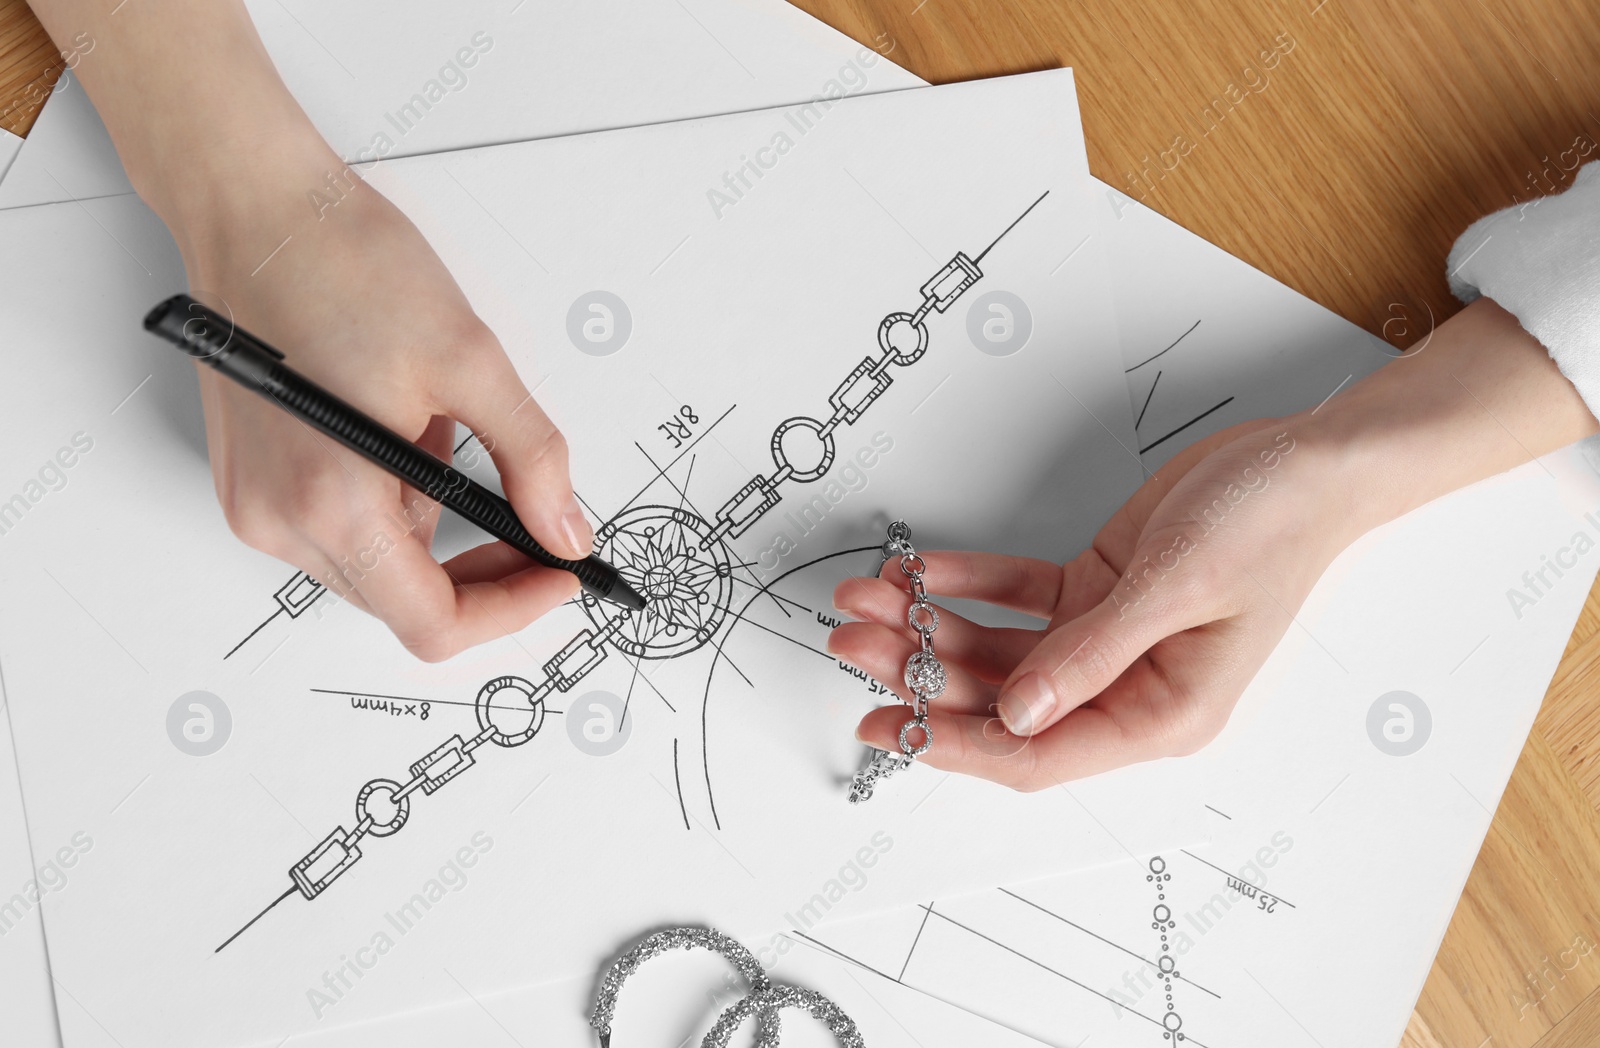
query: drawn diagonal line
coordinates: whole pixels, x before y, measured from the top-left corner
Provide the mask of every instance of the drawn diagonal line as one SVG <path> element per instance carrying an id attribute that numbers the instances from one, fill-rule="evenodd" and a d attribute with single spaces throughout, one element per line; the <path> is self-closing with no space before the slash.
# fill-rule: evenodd
<path id="1" fill-rule="evenodd" d="M 626 719 L 631 703 L 631 698 L 635 686 L 640 675 L 640 660 L 636 657 L 633 661 L 634 672 L 631 676 L 630 681 L 624 701 L 624 708 L 619 718 L 618 728 L 619 732 L 626 723 Z"/>
<path id="2" fill-rule="evenodd" d="M 793 606 L 798 609 L 813 614 L 817 613 L 813 609 L 791 598 L 777 594 L 769 588 L 766 592 L 771 593 L 776 599 Z M 735 576 L 730 576 L 730 580 L 744 586 L 749 586 L 759 591 L 764 587 Z M 750 563 L 740 563 L 740 567 L 749 567 Z"/>
<path id="3" fill-rule="evenodd" d="M 723 656 L 724 660 L 728 662 L 729 666 L 744 680 L 747 685 L 753 688 L 755 687 L 752 680 L 735 664 L 731 658 L 727 656 L 724 651 Z"/>
<path id="4" fill-rule="evenodd" d="M 657 467 L 656 475 L 652 478 L 617 510 L 615 515 L 619 515 L 634 505 L 638 499 L 684 456 L 690 452 L 696 445 L 713 431 L 738 405 L 734 403 L 703 432 L 681 450 L 677 456 L 667 462 L 665 466 Z"/>
<path id="5" fill-rule="evenodd" d="M 421 698 L 375 693 L 366 693 L 345 689 L 311 688 L 312 693 L 335 695 L 349 697 L 384 699 L 417 704 L 446 705 L 475 708 L 478 704 L 474 701 Z"/>
<path id="6" fill-rule="evenodd" d="M 823 657 L 831 662 L 837 661 L 834 656 L 821 649 L 816 648 L 742 614 L 734 611 L 730 608 L 727 613 L 735 619 L 749 624 Z"/>
<path id="7" fill-rule="evenodd" d="M 1125 374 L 1136 370 L 1157 359 L 1174 348 L 1199 326 L 1202 321 L 1197 319 L 1195 323 L 1164 349 L 1152 356 L 1130 368 L 1125 369 Z"/>
<path id="8" fill-rule="evenodd" d="M 1223 868 L 1205 860 L 1184 849 L 1179 849 L 1181 853 L 1201 863 L 1233 880 L 1244 880 L 1235 874 Z M 1268 894 L 1291 908 L 1298 908 L 1292 903 L 1275 893 L 1257 889 L 1264 894 Z"/>
<path id="9" fill-rule="evenodd" d="M 1038 904 L 1002 887 L 999 891 L 1045 914 L 1154 968 L 1159 966 L 1142 955 L 1088 929 Z M 1220 1000 L 1221 996 L 1210 989 L 1180 975 L 1174 977 Z"/>
<path id="10" fill-rule="evenodd" d="M 284 612 L 283 606 L 279 605 L 278 609 L 264 620 L 239 642 L 224 657 L 224 661 L 234 654 L 271 622 Z"/>
<path id="11" fill-rule="evenodd" d="M 291 884 L 290 888 L 271 902 L 248 921 L 232 935 L 215 949 L 213 953 L 219 953 L 239 937 L 279 904 L 291 896 L 297 893 L 298 889 L 295 885 Z"/>
<path id="12" fill-rule="evenodd" d="M 74 603 L 133 661 L 145 672 L 149 673 L 148 669 L 109 631 L 106 626 L 87 609 L 60 581 L 54 574 L 41 564 L 40 567 Z"/>
<path id="13" fill-rule="evenodd" d="M 687 504 L 686 488 L 692 483 L 692 473 L 697 461 L 697 456 L 691 456 L 690 462 L 680 494 L 681 494 L 679 509 L 681 512 Z"/>
<path id="14" fill-rule="evenodd" d="M 890 211 L 847 167 L 841 167 L 845 172 L 878 207 L 933 261 L 938 261 L 937 257 Z"/>
<path id="15" fill-rule="evenodd" d="M 946 915 L 925 907 L 928 912 L 980 939 L 990 943 L 1041 969 L 1083 990 L 1112 1004 L 1118 1008 L 1158 1026 L 1162 1025 L 1161 1021 L 1138 1011 L 1091 987 L 998 940 L 976 930 Z"/>
<path id="16" fill-rule="evenodd" d="M 644 682 L 645 686 L 658 696 L 668 709 L 674 713 L 678 712 L 677 707 L 673 705 L 662 692 L 658 689 L 650 678 L 649 674 L 640 671 L 639 679 Z"/>
<path id="17" fill-rule="evenodd" d="M 925 908 L 925 912 L 913 942 L 908 951 L 897 981 L 903 980 L 904 975 L 932 912 L 933 903 L 931 901 Z"/>
<path id="18" fill-rule="evenodd" d="M 973 260 L 975 264 L 980 263 L 985 256 L 1040 203 L 1049 194 L 1048 190 L 1043 193 L 1014 220 Z"/>
<path id="19" fill-rule="evenodd" d="M 1158 369 L 1158 372 L 1155 380 L 1152 384 L 1140 412 L 1135 424 L 1136 429 L 1141 424 L 1152 398 L 1155 390 L 1164 371 Z"/>
<path id="20" fill-rule="evenodd" d="M 1161 437 L 1150 444 L 1140 449 L 1141 454 L 1149 451 L 1194 425 L 1233 401 L 1235 397 L 1231 396 L 1223 401 Z"/>
<path id="21" fill-rule="evenodd" d="M 907 986 L 898 979 L 851 956 L 839 950 L 801 932 L 797 929 L 791 929 L 792 934 L 824 952 L 872 973 L 888 981 Z"/>
<path id="22" fill-rule="evenodd" d="M 685 490 L 677 485 L 668 475 L 666 469 L 657 465 L 654 460 L 644 448 L 635 440 L 634 445 L 644 456 L 657 471 L 658 478 L 664 480 L 680 495 L 682 499 L 694 512 L 699 517 L 709 523 L 710 518 L 705 514 L 695 505 L 693 501 L 689 500 Z M 773 597 L 775 605 L 788 617 L 792 618 L 792 615 Z M 744 570 L 749 574 L 752 580 L 759 582 L 752 570 L 747 567 Z M 767 596 L 771 597 L 770 592 Z"/>

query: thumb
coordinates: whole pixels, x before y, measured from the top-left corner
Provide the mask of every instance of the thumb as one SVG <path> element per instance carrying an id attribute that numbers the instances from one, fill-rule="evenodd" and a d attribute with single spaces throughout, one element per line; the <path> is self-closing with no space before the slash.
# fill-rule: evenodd
<path id="1" fill-rule="evenodd" d="M 579 559 L 591 553 L 595 533 L 583 514 L 570 481 L 566 440 L 530 394 L 496 340 L 489 335 L 491 347 L 476 355 L 476 366 L 462 368 L 450 385 L 444 409 L 471 429 L 490 454 L 499 472 L 506 497 L 535 539 L 549 551 L 566 559 Z"/>
<path id="2" fill-rule="evenodd" d="M 1113 685 L 1136 660 L 1161 640 L 1214 619 L 1208 592 L 1193 565 L 1174 562 L 1169 570 L 1154 556 L 1137 554 L 1107 598 L 1080 616 L 1055 628 L 1018 664 L 1000 690 L 996 710 L 1010 733 L 1026 736 L 1037 735 Z"/>

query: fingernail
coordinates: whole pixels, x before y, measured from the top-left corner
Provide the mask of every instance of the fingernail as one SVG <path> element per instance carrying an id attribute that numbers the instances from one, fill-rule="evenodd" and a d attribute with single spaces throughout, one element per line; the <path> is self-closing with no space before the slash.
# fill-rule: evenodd
<path id="1" fill-rule="evenodd" d="M 1055 693 L 1043 676 L 1037 673 L 1031 673 L 1026 675 L 1001 697 L 998 704 L 1000 717 L 1010 732 L 1019 735 L 1030 735 L 1048 716 L 1056 703 Z"/>
<path id="2" fill-rule="evenodd" d="M 855 736 L 858 741 L 875 749 L 883 750 L 885 748 L 877 743 L 872 741 L 865 736 L 859 726 L 855 731 Z"/>
<path id="3" fill-rule="evenodd" d="M 592 551 L 594 535 L 593 531 L 583 514 L 575 495 L 569 500 L 569 506 L 561 521 L 563 535 L 580 556 L 586 556 Z"/>

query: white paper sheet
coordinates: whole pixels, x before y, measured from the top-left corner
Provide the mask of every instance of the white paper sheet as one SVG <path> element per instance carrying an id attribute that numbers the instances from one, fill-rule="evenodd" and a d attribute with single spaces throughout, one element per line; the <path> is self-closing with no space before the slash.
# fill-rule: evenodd
<path id="1" fill-rule="evenodd" d="M 815 97 L 917 86 L 917 78 L 786 3 L 749 0 L 587 0 L 583 3 L 396 0 L 331 4 L 253 0 L 246 5 L 284 80 L 333 147 L 352 163 L 789 104 Z M 74 77 L 67 73 L 45 106 L 14 169 L 0 186 L 0 209 L 132 192 L 106 131 Z M 892 56 L 895 42 L 885 38 L 877 48 Z M 91 49 L 79 61 L 96 61 Z"/>
<path id="2" fill-rule="evenodd" d="M 3 675 L 0 675 L 0 985 L 6 986 L 4 1023 L 8 1042 L 26 1046 L 44 1046 L 57 1043 L 56 1021 L 40 905 L 48 895 L 69 889 L 75 868 L 92 852 L 93 841 L 89 836 L 52 842 L 39 850 L 44 861 L 37 870 L 33 863 L 13 748 L 8 705 L 5 701 Z"/>
<path id="3" fill-rule="evenodd" d="M 10 168 L 23 143 L 23 139 L 4 130 L 0 130 L 0 179 L 3 179 L 6 173 Z"/>
<path id="4" fill-rule="evenodd" d="M 1177 347 L 1127 376 L 1134 411 L 1142 414 L 1139 447 L 1144 447 L 1228 398 L 1236 398 L 1144 454 L 1150 469 L 1189 441 L 1240 419 L 1281 412 L 1316 403 L 1348 378 L 1359 377 L 1387 355 L 1383 344 L 1143 207 L 1118 200 L 1106 186 L 1107 215 L 1117 220 L 1104 235 L 1113 272 L 1128 368 L 1132 368 L 1178 341 Z M 1334 791 L 1315 814 L 1316 824 L 1283 860 L 1282 876 L 1293 877 L 1302 896 L 1295 898 L 1275 870 L 1272 883 L 1295 903 L 1314 898 L 1319 916 L 1299 951 L 1300 938 L 1282 933 L 1285 924 L 1266 925 L 1248 912 L 1206 937 L 1193 956 L 1230 988 L 1235 981 L 1244 988 L 1220 1004 L 1200 993 L 1188 1027 L 1204 1040 L 1201 1021 L 1217 1021 L 1212 1030 L 1238 1029 L 1240 1011 L 1261 1011 L 1263 1024 L 1283 1015 L 1235 965 L 1261 950 L 1288 974 L 1285 988 L 1256 966 L 1249 968 L 1291 1006 L 1299 985 L 1321 985 L 1330 973 L 1386 986 L 1357 1043 L 1393 1043 L 1431 959 L 1439 935 L 1418 934 L 1413 926 L 1371 934 L 1346 925 L 1344 918 L 1366 919 L 1374 892 L 1358 879 L 1335 880 L 1338 865 L 1312 866 L 1311 844 L 1322 853 L 1382 858 L 1368 843 L 1372 823 L 1349 817 L 1334 827 L 1325 823 L 1335 802 L 1352 803 L 1354 778 Z M 1045 1031 L 1073 1030 L 1082 1019 L 1078 999 L 1109 1013 L 1110 1004 L 1067 988 L 1046 973 L 1044 986 L 1027 989 L 1028 972 L 996 968 L 1019 981 L 975 995 L 966 979 L 946 990 L 953 998 L 1016 1023 L 1036 1022 Z M 1426 925 L 1441 932 L 1482 830 L 1462 819 L 1447 848 L 1455 863 L 1405 867 L 1395 898 L 1413 900 Z M 1537 655 L 1524 664 L 1494 667 L 1508 694 L 1523 696 L 1542 694 L 1550 672 L 1536 653 L 1560 650 L 1569 629 L 1588 576 L 1578 572 L 1562 582 L 1567 596 L 1540 604 L 1548 613 L 1517 624 L 1520 629 L 1539 631 L 1528 643 Z M 1129 886 L 1124 873 L 1115 870 L 1060 879 L 1063 902 L 1057 911 L 1081 920 L 1103 911 L 1118 921 L 1130 920 L 1120 900 L 1137 898 L 1137 885 Z M 834 71 L 825 63 L 848 58 L 856 46 L 821 27 L 808 49 L 819 64 L 802 72 L 792 85 L 802 97 L 817 93 Z M 1241 845 L 1228 854 L 1230 824 L 1209 813 L 1202 817 L 1221 829 L 1214 849 L 1191 849 L 1229 866 L 1256 845 L 1241 828 L 1233 830 Z M 1381 653 L 1391 675 L 1404 678 L 1418 662 L 1415 649 L 1407 643 L 1414 618 L 1395 630 L 1396 642 Z M 317 62 L 317 44 L 308 37 L 282 34 L 268 39 L 278 62 Z M 1478 564 L 1471 558 L 1461 562 L 1428 560 L 1407 592 L 1427 590 L 1436 580 L 1489 573 L 1463 570 L 1462 563 Z M 76 174 L 84 188 L 112 192 L 127 185 L 103 141 L 99 155 L 111 164 Z M 495 111 L 499 123 L 486 129 L 485 141 L 514 137 L 503 131 L 538 111 L 502 98 L 485 109 Z M 1121 957 L 1089 958 L 1090 983 L 1105 991 L 1122 982 Z M 47 108 L 27 146 L 30 151 L 39 147 L 53 120 L 76 120 L 64 98 L 57 98 Z M 1497 768 L 1508 770 L 1521 745 L 1522 732 L 1513 732 L 1483 752 Z M 1352 596 L 1358 606 L 1383 607 L 1396 590 L 1390 579 L 1376 579 Z M 871 89 L 921 83 L 910 74 L 884 63 L 871 70 Z M 400 70 L 377 70 L 365 78 L 369 84 L 381 81 L 398 96 L 413 89 Z M 1458 771 L 1490 809 L 1504 780 L 1497 772 L 1480 784 Z M 336 99 L 349 94 L 337 87 L 325 102 L 300 93 L 326 129 Z M 736 100 L 753 81 L 724 83 L 728 102 L 712 104 L 707 110 L 746 108 Z M 931 937 L 918 947 L 918 969 L 938 973 Z M 1535 567 L 1541 553 L 1551 553 L 1532 537 L 1521 551 L 1527 568 Z M 1235 820 L 1252 827 L 1278 828 L 1223 803 Z M 440 132 L 466 110 L 441 108 L 435 112 Z M 1355 810 L 1382 813 L 1387 799 L 1364 797 Z M 1106 904 L 1081 911 L 1071 907 L 1105 894 Z M 1494 644 L 1485 644 L 1467 666 L 1494 655 Z M 1153 1029 L 1137 1019 L 1109 1029 L 1144 1028 L 1146 1038 Z M 81 1015 L 82 1036 L 104 1035 Z M 1330 955 L 1352 960 L 1338 968 L 1321 962 Z M 649 62 L 653 51 L 646 43 L 634 60 Z M 879 997 L 892 990 L 868 981 L 867 986 Z M 1304 1041 L 1305 1033 L 1293 1030 L 1284 1043 Z M 605 83 L 584 82 L 588 90 L 607 91 Z M 1325 1027 L 1313 1025 L 1317 1036 L 1330 1044 Z M 1032 992 L 1039 1007 L 1029 1008 L 1023 994 Z M 1462 639 L 1441 630 L 1441 644 Z M 1054 946 L 1076 956 L 1072 942 Z M 1405 776 L 1397 788 L 1410 788 L 1412 776 Z M 1369 641 L 1381 633 L 1375 628 L 1362 635 Z M 1064 1024 L 1052 1005 L 1070 1014 Z M 798 55 L 801 50 L 791 38 L 786 43 Z M 625 113 L 617 123 L 638 122 Z M 367 144 L 352 137 L 350 149 Z M 961 941 L 958 948 L 970 951 L 971 941 Z M 770 70 L 754 67 L 766 81 Z"/>
<path id="5" fill-rule="evenodd" d="M 440 960 L 477 987 L 513 986 L 550 972 L 587 970 L 618 941 L 675 909 L 749 935 L 787 926 L 808 908 L 835 913 L 1119 856 L 1128 845 L 1181 833 L 1156 797 L 1175 788 L 1157 768 L 1109 776 L 1072 791 L 1031 797 L 918 769 L 863 810 L 843 804 L 842 782 L 860 758 L 849 730 L 872 694 L 829 659 L 765 631 L 819 645 L 830 572 L 795 574 L 789 611 L 749 590 L 735 606 L 753 625 L 726 640 L 702 729 L 708 667 L 677 659 L 650 673 L 632 707 L 639 741 L 600 762 L 556 736 L 513 754 L 491 748 L 439 798 L 423 798 L 398 841 L 362 841 L 363 863 L 316 902 L 291 897 L 221 956 L 208 951 L 286 888 L 285 870 L 343 821 L 362 781 L 395 775 L 453 733 L 476 730 L 464 702 L 506 672 L 532 677 L 587 620 L 577 611 L 441 667 L 409 666 L 381 625 L 345 608 L 274 623 L 226 664 L 220 657 L 263 618 L 285 569 L 240 547 L 222 525 L 206 477 L 184 361 L 135 330 L 143 306 L 182 281 L 155 220 L 127 198 L 13 212 L 6 243 L 35 243 L 48 226 L 60 254 L 7 258 L 8 309 L 28 345 L 68 307 L 60 265 L 102 294 L 5 423 L 19 462 L 48 459 L 78 432 L 94 442 L 62 491 L 46 494 L 0 545 L 8 591 L 39 601 L 2 629 L 25 780 L 42 784 L 28 815 L 40 834 L 93 816 L 113 857 L 48 915 L 55 978 L 130 1047 L 159 1027 L 163 1044 L 278 1037 L 317 1020 L 307 990 L 398 918 L 405 929 L 379 983 L 365 983 L 322 1027 L 437 999 Z M 380 166 L 381 187 L 418 219 L 571 438 L 580 493 L 596 507 L 629 503 L 673 452 L 657 432 L 584 417 L 595 382 L 608 382 L 626 417 L 653 422 L 694 404 L 702 429 L 647 498 L 715 514 L 768 455 L 775 419 L 822 409 L 891 310 L 917 307 L 918 289 L 959 245 L 976 257 L 1053 183 L 1061 184 L 984 257 L 985 284 L 1032 304 L 1033 341 L 1006 357 L 967 342 L 968 299 L 931 319 L 927 370 L 910 364 L 838 443 L 841 461 L 882 434 L 866 484 L 844 493 L 781 568 L 880 536 L 884 506 L 925 522 L 928 543 L 995 543 L 1061 558 L 1082 543 L 1139 479 L 1101 266 L 1061 263 L 1093 222 L 1079 140 L 1037 128 L 1077 126 L 1069 72 L 849 100 L 832 109 L 720 220 L 706 200 L 729 160 L 768 140 L 793 114 L 758 113 Z M 641 357 L 596 358 L 564 344 L 566 306 L 585 289 L 622 274 Z M 227 747 L 201 761 L 180 752 L 167 736 L 168 709 L 194 689 L 225 695 L 236 725 Z M 119 697 L 97 713 L 98 734 L 58 745 L 51 692 L 67 656 L 92 694 Z M 464 848 L 484 858 L 447 918 L 420 927 L 400 909 Z M 341 689 L 438 701 L 432 720 L 376 721 Z M 800 503 L 787 500 L 734 545 L 757 568 Z M 194 986 L 200 1002 L 180 1028 L 161 994 L 128 971 Z M 633 667 L 619 656 L 583 683 L 625 693 Z M 1042 483 L 1072 505 L 1018 515 L 1024 491 Z M 763 339 L 762 382 L 751 382 L 742 343 Z M 136 504 L 140 513 L 111 525 L 96 508 Z M 980 451 L 959 419 L 989 419 Z M 127 543 L 138 541 L 148 571 L 127 572 Z M 702 730 L 718 791 L 706 796 Z M 946 491 L 976 494 L 953 513 Z M 785 243 L 783 259 L 750 245 Z M 1063 411 L 1063 388 L 1084 408 Z"/>
<path id="6" fill-rule="evenodd" d="M 939 902 L 895 915 L 821 926 L 810 935 L 878 973 L 870 987 L 894 981 L 959 1004 L 1052 1045 L 1146 1046 L 1164 1029 L 1180 1029 L 1198 1046 L 1398 1043 L 1512 769 L 1524 739 L 1600 562 L 1600 493 L 1593 440 L 1449 496 L 1365 537 L 1337 560 L 1301 614 L 1302 640 L 1278 649 L 1221 741 L 1192 759 L 1208 767 L 1206 791 L 1187 803 L 1216 836 L 1209 847 L 1169 851 L 1134 863 Z M 1514 610 L 1505 592 L 1546 555 L 1572 561 L 1577 535 L 1587 536 L 1586 549 L 1535 605 Z M 1369 712 L 1394 691 L 1389 703 L 1420 704 L 1408 715 L 1380 705 L 1381 734 L 1391 753 L 1369 735 Z M 1163 932 L 1175 962 L 1170 1019 L 1161 964 Z M 1154 928 L 1162 904 L 1173 927 Z M 1528 996 L 1514 979 L 1504 992 Z M 1170 877 L 1158 890 L 1152 872 Z"/>
<path id="7" fill-rule="evenodd" d="M 501 994 L 485 994 L 447 968 L 439 968 L 434 977 L 453 991 L 451 1004 L 354 1026 L 308 1032 L 287 1042 L 295 1048 L 437 1048 L 441 1045 L 486 1046 L 588 1046 L 597 1042 L 587 1022 L 599 973 Z M 877 984 L 873 977 L 798 938 L 783 940 L 784 952 L 761 955 L 769 980 L 812 988 L 842 1008 L 871 1048 L 1038 1048 L 1040 1041 L 906 987 Z M 745 993 L 743 984 L 730 981 L 728 967 L 720 957 L 698 951 L 658 956 L 628 979 L 613 1024 L 615 1043 L 698 1045 L 718 1014 Z M 838 1039 L 802 1011 L 782 1011 L 782 1044 L 788 1048 L 836 1048 Z M 90 1028 L 80 1043 L 87 1048 L 119 1048 L 105 1031 Z M 753 1023 L 733 1037 L 734 1046 L 751 1042 Z"/>
<path id="8" fill-rule="evenodd" d="M 1101 182 L 1102 224 L 1096 235 L 1109 252 L 1118 287 L 1117 314 L 1141 456 L 1152 471 L 1189 443 L 1239 422 L 1283 415 L 1313 407 L 1395 357 L 1389 345 Z"/>

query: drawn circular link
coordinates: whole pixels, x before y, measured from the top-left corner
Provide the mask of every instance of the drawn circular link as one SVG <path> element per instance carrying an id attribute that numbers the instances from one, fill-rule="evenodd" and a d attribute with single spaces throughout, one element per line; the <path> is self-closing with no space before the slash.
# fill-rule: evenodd
<path id="1" fill-rule="evenodd" d="M 908 623 L 915 630 L 925 635 L 931 635 L 939 624 L 939 618 L 937 610 L 933 605 L 925 601 L 918 601 L 911 604 L 908 610 Z"/>
<path id="2" fill-rule="evenodd" d="M 537 690 L 530 682 L 518 676 L 504 676 L 490 681 L 480 690 L 475 700 L 475 710 L 481 730 L 489 735 L 490 741 L 507 748 L 519 746 L 533 738 L 541 728 L 545 710 L 542 699 L 536 698 Z M 527 714 L 529 722 L 525 728 L 512 731 L 495 722 L 495 715 L 508 713 Z M 523 710 L 493 706 L 494 700 L 505 692 L 520 695 L 529 706 Z"/>
<path id="3" fill-rule="evenodd" d="M 771 443 L 771 447 L 775 465 L 780 469 L 789 468 L 792 479 L 800 483 L 808 483 L 821 478 L 830 468 L 835 456 L 835 447 L 831 431 L 825 433 L 821 423 L 809 417 L 797 416 L 783 421 L 774 432 Z M 783 443 L 786 434 L 797 428 L 815 432 L 822 445 L 820 460 L 814 468 L 809 470 L 800 469 L 789 461 Z"/>
<path id="4" fill-rule="evenodd" d="M 358 824 L 370 822 L 366 832 L 375 837 L 386 837 L 400 831 L 409 816 L 409 796 L 400 796 L 401 785 L 391 780 L 379 778 L 366 783 L 358 794 L 355 806 Z M 369 812 L 368 805 L 375 793 L 386 793 L 395 810 L 387 822 L 380 821 Z"/>
<path id="5" fill-rule="evenodd" d="M 757 1011 L 775 1017 L 779 1008 L 793 1008 L 805 1010 L 832 1032 L 841 1048 L 865 1048 L 865 1043 L 851 1018 L 828 998 L 813 990 L 784 984 L 774 984 L 739 1000 L 725 1010 L 702 1041 L 702 1048 L 727 1048 L 734 1032 Z M 763 1024 L 762 1043 L 766 1043 Z"/>
<path id="6" fill-rule="evenodd" d="M 899 743 L 903 753 L 911 757 L 917 757 L 924 753 L 931 747 L 933 736 L 931 725 L 927 722 L 925 714 L 920 714 L 903 724 L 899 732 Z M 914 728 L 920 728 L 924 734 L 924 738 L 921 744 L 913 749 L 910 745 L 908 739 L 909 732 Z"/>
<path id="7" fill-rule="evenodd" d="M 896 365 L 906 366 L 916 362 L 925 352 L 929 344 L 929 334 L 925 324 L 917 320 L 909 313 L 895 312 L 884 316 L 878 331 L 878 344 Z M 908 350 L 897 344 L 896 334 L 904 331 L 907 326 L 915 330 L 916 346 Z"/>

